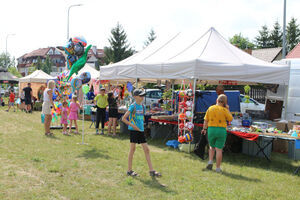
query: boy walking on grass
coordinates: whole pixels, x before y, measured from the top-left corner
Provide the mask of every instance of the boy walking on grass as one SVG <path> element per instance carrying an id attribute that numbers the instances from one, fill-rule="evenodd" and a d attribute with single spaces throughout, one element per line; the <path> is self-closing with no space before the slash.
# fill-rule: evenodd
<path id="1" fill-rule="evenodd" d="M 10 108 L 13 107 L 15 113 L 15 108 L 14 104 L 15 100 L 15 95 L 13 90 L 10 91 L 9 99 L 8 110 L 5 111 L 9 112 Z"/>
<path id="2" fill-rule="evenodd" d="M 148 164 L 150 176 L 155 177 L 159 177 L 162 175 L 161 174 L 153 169 L 151 160 L 150 155 L 150 151 L 148 146 L 146 142 L 144 131 L 144 116 L 145 108 L 142 102 L 146 93 L 141 89 L 135 89 L 133 92 L 134 100 L 135 98 L 135 103 L 133 103 L 125 114 L 122 119 L 123 122 L 128 125 L 128 129 L 130 130 L 130 150 L 128 158 L 128 168 L 127 175 L 130 176 L 138 176 L 138 174 L 132 170 L 132 165 L 133 157 L 136 147 L 136 143 L 141 144 L 145 154 L 146 159 Z M 129 116 L 129 122 L 127 119 Z"/>

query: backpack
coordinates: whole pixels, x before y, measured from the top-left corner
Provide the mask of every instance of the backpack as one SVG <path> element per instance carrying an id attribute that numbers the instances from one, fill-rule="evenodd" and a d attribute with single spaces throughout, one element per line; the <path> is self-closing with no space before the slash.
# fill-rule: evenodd
<path id="1" fill-rule="evenodd" d="M 205 155 L 204 157 L 205 152 L 205 148 L 208 143 L 206 136 L 206 135 L 201 134 L 200 136 L 200 140 L 199 141 L 196 145 L 194 151 L 194 153 L 198 156 L 203 160 L 205 160 Z"/>

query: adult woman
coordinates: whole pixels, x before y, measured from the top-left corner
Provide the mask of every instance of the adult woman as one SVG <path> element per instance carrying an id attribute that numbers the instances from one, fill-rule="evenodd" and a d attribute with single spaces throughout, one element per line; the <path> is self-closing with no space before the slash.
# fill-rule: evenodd
<path id="1" fill-rule="evenodd" d="M 116 130 L 118 115 L 118 111 L 117 98 L 115 98 L 113 92 L 109 92 L 108 95 L 109 112 L 109 116 L 108 131 L 109 136 L 111 133 L 111 129 L 113 129 L 113 136 L 116 136 Z"/>
<path id="2" fill-rule="evenodd" d="M 216 172 L 222 172 L 221 167 L 220 169 L 222 158 L 222 150 L 225 144 L 227 135 L 227 131 L 226 129 L 227 125 L 227 121 L 232 121 L 233 118 L 229 110 L 229 106 L 227 104 L 227 98 L 224 94 L 220 94 L 217 100 L 217 104 L 210 107 L 209 108 L 206 113 L 204 120 L 204 126 L 202 132 L 204 134 L 208 133 L 208 139 L 210 147 L 209 154 L 209 159 L 208 164 L 206 168 L 210 170 L 211 170 L 213 166 L 213 161 L 215 152 L 216 150 Z"/>
<path id="3" fill-rule="evenodd" d="M 55 109 L 53 101 L 53 90 L 55 86 L 55 82 L 52 80 L 50 80 L 47 85 L 47 88 L 44 90 L 43 95 L 43 99 L 44 101 L 42 107 L 42 112 L 45 116 L 44 126 L 45 130 L 45 136 L 52 135 L 52 133 L 50 133 L 50 126 L 52 118 L 51 113 L 51 109 L 53 108 Z"/>

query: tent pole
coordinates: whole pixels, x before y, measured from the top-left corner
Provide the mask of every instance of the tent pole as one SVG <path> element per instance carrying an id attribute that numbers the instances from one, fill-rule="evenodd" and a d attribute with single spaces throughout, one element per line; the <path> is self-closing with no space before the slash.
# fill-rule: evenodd
<path id="1" fill-rule="evenodd" d="M 288 83 L 289 84 L 285 85 L 285 91 L 284 106 L 284 112 L 282 118 L 282 119 L 287 120 L 287 108 L 288 102 L 289 90 L 290 74 L 291 73 L 289 69 L 289 76 Z M 288 64 L 290 70 L 291 65 L 290 61 Z"/>
<path id="2" fill-rule="evenodd" d="M 172 92 L 172 96 L 171 101 L 172 99 L 171 103 L 172 101 L 172 109 L 174 114 L 174 103 L 173 105 L 174 97 L 174 80 L 170 81 L 172 82 L 172 86 L 171 90 Z"/>
<path id="3" fill-rule="evenodd" d="M 193 96 L 192 111 L 192 116 L 191 121 L 193 124 L 194 112 L 195 97 L 196 89 L 196 84 L 197 80 L 198 79 L 194 78 L 193 83 Z M 191 142 L 189 142 L 189 154 L 191 151 Z"/>

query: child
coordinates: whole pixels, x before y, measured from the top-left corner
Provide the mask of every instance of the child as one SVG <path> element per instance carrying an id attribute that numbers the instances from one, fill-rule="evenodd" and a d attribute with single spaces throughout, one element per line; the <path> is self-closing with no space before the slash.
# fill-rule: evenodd
<path id="1" fill-rule="evenodd" d="M 116 129 L 118 114 L 118 109 L 117 100 L 114 96 L 113 92 L 109 92 L 108 95 L 109 111 L 109 119 L 108 130 L 108 134 L 111 135 L 111 126 L 113 126 L 113 136 L 116 136 Z"/>
<path id="2" fill-rule="evenodd" d="M 77 96 L 73 95 L 72 99 L 72 103 L 71 101 L 70 106 L 69 111 L 70 109 L 69 116 L 70 123 L 69 130 L 69 134 L 71 133 L 72 123 L 73 120 L 76 128 L 76 130 L 75 134 L 79 134 L 78 129 L 77 121 L 78 119 L 78 111 L 81 107 L 80 106 L 78 102 L 77 104 Z"/>
<path id="3" fill-rule="evenodd" d="M 97 108 L 96 119 L 96 135 L 100 134 L 99 133 L 99 124 L 101 120 L 101 135 L 105 134 L 104 133 L 104 130 L 106 114 L 106 108 L 108 105 L 107 95 L 105 93 L 105 88 L 101 88 L 100 90 L 100 94 L 97 95 L 94 100 L 96 103 Z"/>
<path id="4" fill-rule="evenodd" d="M 8 113 L 11 107 L 12 105 L 15 113 L 15 108 L 14 104 L 15 100 L 15 95 L 13 90 L 11 90 L 10 93 L 8 106 L 8 110 L 6 110 Z"/>
<path id="5" fill-rule="evenodd" d="M 144 131 L 144 112 L 145 110 L 144 105 L 142 105 L 143 100 L 146 93 L 143 90 L 139 89 L 134 89 L 133 94 L 135 101 L 129 108 L 127 112 L 125 114 L 122 119 L 123 122 L 128 125 L 128 129 L 130 130 L 130 150 L 128 160 L 128 168 L 127 175 L 130 176 L 138 176 L 138 174 L 132 170 L 132 161 L 136 146 L 136 143 L 141 144 L 144 151 L 150 172 L 150 176 L 155 177 L 159 177 L 162 175 L 161 174 L 153 169 L 150 157 L 150 151 L 148 146 L 146 142 Z M 128 117 L 130 117 L 130 121 L 127 120 Z"/>
<path id="6" fill-rule="evenodd" d="M 68 104 L 65 100 L 62 105 L 63 106 L 61 114 L 61 125 L 62 123 L 64 127 L 63 128 L 63 132 L 61 132 L 65 135 L 69 135 L 69 133 L 67 133 L 67 129 L 68 123 L 67 118 L 68 120 Z"/>

